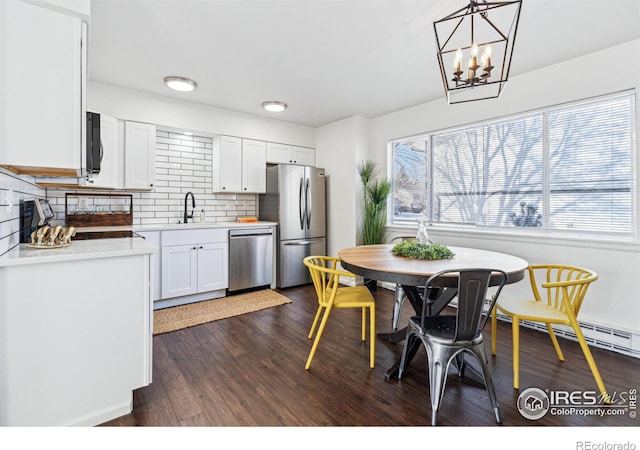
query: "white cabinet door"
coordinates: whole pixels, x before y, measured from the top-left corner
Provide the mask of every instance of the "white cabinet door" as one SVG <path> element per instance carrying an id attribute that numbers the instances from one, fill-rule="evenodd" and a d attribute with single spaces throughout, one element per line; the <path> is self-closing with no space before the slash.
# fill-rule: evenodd
<path id="1" fill-rule="evenodd" d="M 212 188 L 214 192 L 253 193 L 264 193 L 266 189 L 266 142 L 227 136 L 219 136 L 214 140 L 213 151 L 213 165 Z"/>
<path id="2" fill-rule="evenodd" d="M 292 146 L 291 149 L 291 156 L 293 164 L 308 166 L 315 166 L 315 149 L 311 148 Z"/>
<path id="3" fill-rule="evenodd" d="M 197 293 L 198 269 L 197 271 L 198 259 L 197 244 L 187 245 L 168 246 L 162 248 L 162 298 L 170 298 Z"/>
<path id="4" fill-rule="evenodd" d="M 198 245 L 198 292 L 204 292 L 228 288 L 228 243 L 208 243 Z"/>
<path id="5" fill-rule="evenodd" d="M 267 142 L 267 162 L 277 164 L 288 164 L 292 163 L 291 146 L 286 144 L 282 144 Z"/>
<path id="6" fill-rule="evenodd" d="M 214 192 L 241 192 L 242 180 L 242 139 L 238 137 L 226 136 L 219 136 L 214 139 L 213 152 L 213 167 L 212 186 Z"/>
<path id="7" fill-rule="evenodd" d="M 125 188 L 129 189 L 152 190 L 155 182 L 155 153 L 156 131 L 155 125 L 128 121 L 125 124 Z"/>
<path id="8" fill-rule="evenodd" d="M 121 148 L 118 141 L 118 120 L 100 113 L 100 132 L 102 151 L 102 156 L 100 173 L 87 178 L 82 178 L 81 183 L 86 186 L 101 188 L 115 189 L 122 188 L 123 184 L 121 177 L 120 165 L 123 164 L 121 153 Z"/>
<path id="9" fill-rule="evenodd" d="M 315 149 L 311 148 L 267 142 L 267 162 L 275 164 L 292 164 L 308 166 L 315 166 Z"/>
<path id="10" fill-rule="evenodd" d="M 81 19 L 23 1 L 0 1 L 0 107 L 0 164 L 25 174 L 77 177 L 82 175 L 82 133 L 84 120 L 83 71 L 83 25 Z"/>
<path id="11" fill-rule="evenodd" d="M 266 142 L 244 139 L 242 141 L 242 193 L 266 193 Z"/>
<path id="12" fill-rule="evenodd" d="M 162 245 L 161 283 L 162 289 L 161 300 L 193 294 L 223 290 L 228 287 L 228 229 L 219 229 L 196 229 L 163 231 L 161 237 Z"/>

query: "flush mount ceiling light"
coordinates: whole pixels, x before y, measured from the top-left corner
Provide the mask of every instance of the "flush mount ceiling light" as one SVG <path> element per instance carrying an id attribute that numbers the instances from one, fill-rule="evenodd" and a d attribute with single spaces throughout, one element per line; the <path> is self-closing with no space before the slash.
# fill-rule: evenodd
<path id="1" fill-rule="evenodd" d="M 457 11 L 434 23 L 439 65 L 445 91 L 449 104 L 461 103 L 499 97 L 508 78 L 521 8 L 522 0 L 492 2 L 471 0 L 468 6 Z M 468 62 L 463 67 L 463 58 Z"/>
<path id="2" fill-rule="evenodd" d="M 173 76 L 169 76 L 164 78 L 164 84 L 171 89 L 183 92 L 191 92 L 197 88 L 197 83 L 190 79 L 183 77 Z"/>
<path id="3" fill-rule="evenodd" d="M 266 110 L 272 112 L 281 112 L 287 109 L 287 104 L 283 102 L 277 101 L 267 101 L 263 103 L 262 104 L 262 108 Z"/>

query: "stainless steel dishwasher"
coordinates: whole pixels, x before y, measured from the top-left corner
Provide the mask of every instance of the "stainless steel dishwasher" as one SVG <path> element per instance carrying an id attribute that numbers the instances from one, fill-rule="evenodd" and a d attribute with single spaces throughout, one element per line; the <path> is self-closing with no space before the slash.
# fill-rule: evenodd
<path id="1" fill-rule="evenodd" d="M 273 262 L 273 232 L 271 227 L 261 228 L 235 229 L 229 230 L 229 292 L 237 291 L 266 286 L 272 284 L 274 267 Z"/>

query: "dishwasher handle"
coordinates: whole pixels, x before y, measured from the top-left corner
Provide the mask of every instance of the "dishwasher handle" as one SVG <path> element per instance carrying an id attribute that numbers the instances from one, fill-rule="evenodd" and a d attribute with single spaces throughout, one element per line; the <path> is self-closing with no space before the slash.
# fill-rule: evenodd
<path id="1" fill-rule="evenodd" d="M 233 229 L 229 230 L 229 239 L 248 237 L 249 236 L 270 235 L 274 234 L 271 228 L 252 228 L 250 229 Z"/>

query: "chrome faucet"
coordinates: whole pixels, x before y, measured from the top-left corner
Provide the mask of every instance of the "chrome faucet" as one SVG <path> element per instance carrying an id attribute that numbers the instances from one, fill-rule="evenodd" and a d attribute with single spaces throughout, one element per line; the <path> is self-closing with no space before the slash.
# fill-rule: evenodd
<path id="1" fill-rule="evenodd" d="M 189 218 L 193 219 L 193 210 L 196 207 L 195 198 L 192 192 L 188 192 L 185 196 L 184 207 L 184 224 L 188 223 Z M 191 195 L 192 201 L 192 212 L 189 216 L 187 213 L 187 203 L 189 195 Z"/>

